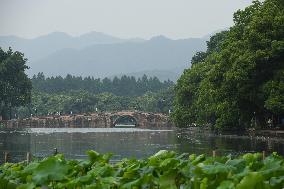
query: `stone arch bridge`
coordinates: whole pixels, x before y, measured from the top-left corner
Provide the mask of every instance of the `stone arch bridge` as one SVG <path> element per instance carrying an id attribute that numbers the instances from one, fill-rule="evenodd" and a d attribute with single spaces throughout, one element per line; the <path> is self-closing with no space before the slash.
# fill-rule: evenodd
<path id="1" fill-rule="evenodd" d="M 132 111 L 122 111 L 120 112 L 112 112 L 94 113 L 79 115 L 69 115 L 55 116 L 37 117 L 22 119 L 15 120 L 1 121 L 5 128 L 101 128 L 124 127 L 152 128 L 164 127 L 168 127 L 173 126 L 169 119 L 169 116 L 159 113 L 155 113 Z"/>

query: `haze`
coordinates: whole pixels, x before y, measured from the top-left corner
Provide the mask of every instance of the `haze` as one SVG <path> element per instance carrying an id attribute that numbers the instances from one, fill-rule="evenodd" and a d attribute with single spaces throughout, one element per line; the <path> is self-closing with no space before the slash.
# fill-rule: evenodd
<path id="1" fill-rule="evenodd" d="M 78 35 L 92 31 L 98 31 L 106 33 L 122 38 L 126 38 L 139 37 L 148 39 L 153 36 L 158 35 L 164 35 L 174 39 L 181 38 L 200 37 L 213 31 L 229 27 L 233 24 L 232 13 L 249 5 L 252 0 L 244 0 L 240 1 L 232 0 L 168 0 L 83 0 L 24 0 L 0 0 L 0 35 L 15 35 L 27 38 L 32 38 L 55 31 L 61 31 L 73 35 Z"/>

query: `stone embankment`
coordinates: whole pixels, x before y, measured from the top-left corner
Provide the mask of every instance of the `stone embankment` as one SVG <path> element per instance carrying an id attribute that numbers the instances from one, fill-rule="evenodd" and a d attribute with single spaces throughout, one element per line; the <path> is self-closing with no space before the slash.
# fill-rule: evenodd
<path id="1" fill-rule="evenodd" d="M 36 117 L 28 118 L 24 119 L 1 121 L 0 122 L 4 128 L 106 128 L 115 127 L 115 124 L 118 119 L 125 116 L 130 117 L 135 120 L 136 123 L 135 126 L 141 128 L 151 128 L 164 127 L 168 127 L 172 126 L 168 116 L 164 114 L 157 113 L 139 112 L 123 112 L 116 112 L 94 113 L 82 115 L 70 115 L 56 116 Z"/>

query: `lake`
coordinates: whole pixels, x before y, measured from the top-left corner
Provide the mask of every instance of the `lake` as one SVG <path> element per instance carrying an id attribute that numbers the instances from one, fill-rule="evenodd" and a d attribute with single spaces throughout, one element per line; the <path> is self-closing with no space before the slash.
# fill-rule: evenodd
<path id="1" fill-rule="evenodd" d="M 0 162 L 3 162 L 4 152 L 7 151 L 11 153 L 11 161 L 20 161 L 24 160 L 26 156 L 26 152 L 31 152 L 34 156 L 41 157 L 52 155 L 55 148 L 67 158 L 82 159 L 87 158 L 86 153 L 87 150 L 94 150 L 100 153 L 113 152 L 113 160 L 121 159 L 125 157 L 130 157 L 143 158 L 151 155 L 162 149 L 175 151 L 179 153 L 187 152 L 199 154 L 204 153 L 209 155 L 212 154 L 212 150 L 216 149 L 217 155 L 226 155 L 230 154 L 235 155 L 248 152 L 260 152 L 265 151 L 268 153 L 275 151 L 284 156 L 284 139 L 279 138 L 259 137 L 252 137 L 243 135 L 239 136 L 234 134 L 228 135 L 221 135 L 215 134 L 209 131 L 202 131 L 193 129 L 176 129 L 178 128 L 163 130 L 142 129 L 134 128 L 33 128 L 31 129 L 10 131 L 6 130 L 0 131 Z"/>

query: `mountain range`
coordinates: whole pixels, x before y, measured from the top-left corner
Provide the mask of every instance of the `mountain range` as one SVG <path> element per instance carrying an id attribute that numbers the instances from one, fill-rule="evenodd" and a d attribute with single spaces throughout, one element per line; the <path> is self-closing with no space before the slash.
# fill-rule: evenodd
<path id="1" fill-rule="evenodd" d="M 156 36 L 148 40 L 137 38 L 123 39 L 99 32 L 91 32 L 80 36 L 74 37 L 62 32 L 54 32 L 49 34 L 32 39 L 26 39 L 14 36 L 0 36 L 0 47 L 6 49 L 10 47 L 15 51 L 23 52 L 28 60 L 27 64 L 30 68 L 27 72 L 29 76 L 42 72 L 47 76 L 55 76 L 59 75 L 64 76 L 67 74 L 86 76 L 103 77 L 110 77 L 124 75 L 132 75 L 137 77 L 146 74 L 150 76 L 156 76 L 162 80 L 170 79 L 175 81 L 185 68 L 189 67 L 191 58 L 197 51 L 201 51 L 206 49 L 206 37 L 202 38 L 192 38 L 175 40 L 162 36 Z"/>

